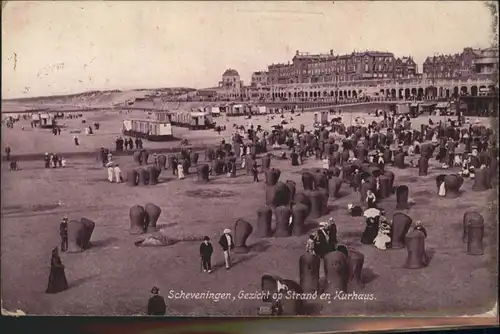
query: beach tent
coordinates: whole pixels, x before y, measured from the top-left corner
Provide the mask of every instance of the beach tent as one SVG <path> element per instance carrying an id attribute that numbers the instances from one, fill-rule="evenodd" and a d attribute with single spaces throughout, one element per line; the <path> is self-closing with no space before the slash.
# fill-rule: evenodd
<path id="1" fill-rule="evenodd" d="M 268 112 L 267 107 L 265 106 L 258 106 L 258 113 L 261 114 L 267 114 Z"/>

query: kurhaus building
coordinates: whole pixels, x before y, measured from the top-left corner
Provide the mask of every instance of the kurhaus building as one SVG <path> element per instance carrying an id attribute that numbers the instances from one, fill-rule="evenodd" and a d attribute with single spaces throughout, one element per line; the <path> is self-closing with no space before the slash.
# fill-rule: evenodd
<path id="1" fill-rule="evenodd" d="M 418 72 L 417 65 L 411 57 L 396 58 L 393 53 L 387 52 L 376 51 L 354 52 L 350 54 L 342 55 L 335 55 L 332 49 L 328 54 L 316 54 L 302 53 L 297 51 L 292 61 L 286 64 L 273 64 L 268 67 L 267 78 L 268 85 L 283 84 L 308 83 L 337 82 L 346 82 L 372 79 L 413 78 L 418 76 Z"/>
<path id="2" fill-rule="evenodd" d="M 239 100 L 245 98 L 245 93 L 244 84 L 240 77 L 239 73 L 234 69 L 229 68 L 225 71 L 222 76 L 222 80 L 220 81 L 216 90 L 218 98 L 229 100 Z"/>

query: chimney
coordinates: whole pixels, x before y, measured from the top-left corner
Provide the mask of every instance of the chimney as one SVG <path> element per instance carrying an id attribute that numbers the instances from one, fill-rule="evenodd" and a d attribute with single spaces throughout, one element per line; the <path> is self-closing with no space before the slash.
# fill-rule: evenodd
<path id="1" fill-rule="evenodd" d="M 330 55 L 334 56 L 333 55 L 333 49 L 330 49 Z"/>

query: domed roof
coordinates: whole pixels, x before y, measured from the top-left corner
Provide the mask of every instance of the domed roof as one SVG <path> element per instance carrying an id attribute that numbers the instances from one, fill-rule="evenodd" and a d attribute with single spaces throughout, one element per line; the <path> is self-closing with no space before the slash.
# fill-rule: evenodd
<path id="1" fill-rule="evenodd" d="M 227 69 L 223 74 L 223 76 L 239 76 L 239 74 L 236 70 L 232 69 Z"/>

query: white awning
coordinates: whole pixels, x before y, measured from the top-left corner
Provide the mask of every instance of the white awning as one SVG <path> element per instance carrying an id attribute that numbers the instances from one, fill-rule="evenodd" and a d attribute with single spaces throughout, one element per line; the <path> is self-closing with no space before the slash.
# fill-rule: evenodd
<path id="1" fill-rule="evenodd" d="M 205 116 L 208 114 L 204 112 L 192 112 L 189 114 L 193 117 L 198 117 Z"/>
<path id="2" fill-rule="evenodd" d="M 449 106 L 449 102 L 439 102 L 436 106 L 436 108 L 441 109 L 448 108 Z"/>

